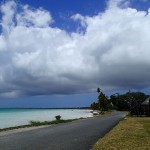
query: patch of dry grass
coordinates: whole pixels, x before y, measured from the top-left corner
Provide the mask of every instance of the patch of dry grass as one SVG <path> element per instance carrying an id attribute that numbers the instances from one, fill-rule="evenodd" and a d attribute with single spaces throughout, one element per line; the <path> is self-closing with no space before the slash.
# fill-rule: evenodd
<path id="1" fill-rule="evenodd" d="M 143 118 L 131 117 L 133 118 L 127 118 L 122 121 L 112 130 L 101 139 L 94 145 L 93 150 L 150 150 L 150 118 L 147 117 Z"/>

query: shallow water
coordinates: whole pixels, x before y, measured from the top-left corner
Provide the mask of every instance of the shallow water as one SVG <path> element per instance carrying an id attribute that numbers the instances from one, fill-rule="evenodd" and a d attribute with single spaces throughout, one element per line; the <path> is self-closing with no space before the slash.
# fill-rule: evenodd
<path id="1" fill-rule="evenodd" d="M 14 127 L 15 126 L 29 124 L 30 121 L 48 121 L 55 120 L 55 116 L 60 115 L 62 116 L 62 119 L 72 119 L 84 117 L 82 118 L 91 117 L 92 117 L 92 113 L 90 113 L 90 110 L 80 109 L 0 109 L 0 128 Z"/>

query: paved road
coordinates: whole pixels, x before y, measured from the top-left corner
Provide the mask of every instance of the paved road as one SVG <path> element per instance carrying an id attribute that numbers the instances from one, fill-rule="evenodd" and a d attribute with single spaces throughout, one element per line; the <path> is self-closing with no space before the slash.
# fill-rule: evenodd
<path id="1" fill-rule="evenodd" d="M 108 116 L 98 117 L 85 119 L 72 122 L 64 124 L 52 125 L 52 126 L 34 130 L 18 133 L 9 134 L 9 135 L 0 136 L 0 150 L 90 150 L 95 142 L 100 138 L 102 137 L 111 129 L 121 120 L 123 119 L 126 113 L 124 112 L 114 112 L 114 113 Z"/>

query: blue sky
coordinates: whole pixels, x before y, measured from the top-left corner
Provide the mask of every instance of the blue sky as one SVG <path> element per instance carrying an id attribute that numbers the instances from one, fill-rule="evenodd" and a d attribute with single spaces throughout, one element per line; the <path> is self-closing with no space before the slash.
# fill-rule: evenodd
<path id="1" fill-rule="evenodd" d="M 40 0 L 33 1 L 27 0 L 20 1 L 25 4 L 30 4 L 28 5 L 33 6 L 36 8 L 42 7 L 45 9 L 50 11 L 55 21 L 52 25 L 52 26 L 67 30 L 68 32 L 75 31 L 76 31 L 77 27 L 80 24 L 78 23 L 72 22 L 74 21 L 70 19 L 71 16 L 77 13 L 84 15 L 92 16 L 98 14 L 96 13 L 102 12 L 105 10 L 106 6 L 106 1 L 104 0 L 94 0 L 96 1 L 87 0 L 77 1 L 63 0 L 59 1 L 55 0 L 38 1 Z"/>
<path id="2" fill-rule="evenodd" d="M 0 24 L 0 67 L 0 107 L 76 107 L 88 106 L 97 99 L 96 89 L 99 87 L 108 95 L 113 93 L 131 90 L 142 91 L 149 94 L 150 80 L 149 42 L 150 38 L 149 27 L 149 15 L 148 10 L 150 7 L 150 1 L 146 0 L 87 0 L 77 1 L 63 0 L 59 1 L 55 0 L 47 0 L 43 1 L 35 0 L 23 0 L 15 1 L 1 1 Z"/>
<path id="3" fill-rule="evenodd" d="M 52 26 L 60 28 L 68 31 L 69 32 L 76 31 L 77 27 L 80 24 L 74 22 L 69 18 L 73 15 L 77 13 L 81 14 L 85 16 L 92 16 L 96 15 L 101 12 L 103 12 L 106 10 L 107 6 L 108 0 L 93 0 L 95 1 L 89 0 L 76 1 L 64 0 L 59 1 L 57 0 L 47 0 L 43 1 L 35 0 L 36 1 L 30 0 L 20 0 L 19 2 L 22 4 L 27 4 L 35 8 L 37 8 L 42 7 L 47 10 L 50 11 L 55 21 Z M 150 1 L 146 0 L 126 0 L 131 2 L 130 3 L 129 6 L 138 10 L 146 11 L 148 10 L 150 5 Z"/>

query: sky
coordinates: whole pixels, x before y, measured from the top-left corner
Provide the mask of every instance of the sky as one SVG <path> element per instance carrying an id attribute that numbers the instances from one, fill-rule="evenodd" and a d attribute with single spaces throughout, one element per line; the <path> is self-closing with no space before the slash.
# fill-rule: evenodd
<path id="1" fill-rule="evenodd" d="M 62 0 L 61 1 L 55 0 L 3 0 L 0 4 L 0 107 L 76 107 L 89 106 L 92 102 L 97 100 L 97 95 L 96 90 L 98 86 L 108 95 L 113 93 L 131 90 L 144 92 L 150 95 L 150 48 L 150 32 L 149 28 L 150 24 L 150 1 L 146 0 L 84 0 L 80 1 Z"/>

